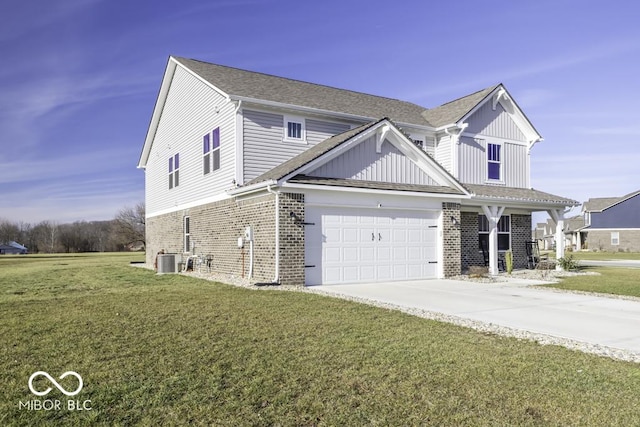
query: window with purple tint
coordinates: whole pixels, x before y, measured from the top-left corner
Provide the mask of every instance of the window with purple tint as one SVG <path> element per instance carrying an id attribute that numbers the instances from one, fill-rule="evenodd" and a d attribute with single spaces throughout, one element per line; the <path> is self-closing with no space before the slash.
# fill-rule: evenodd
<path id="1" fill-rule="evenodd" d="M 487 156 L 488 164 L 487 162 L 488 178 L 490 180 L 501 180 L 501 144 L 493 144 L 489 143 L 487 149 Z"/>
<path id="2" fill-rule="evenodd" d="M 203 171 L 205 175 L 220 168 L 220 131 L 219 127 L 203 137 Z"/>
<path id="3" fill-rule="evenodd" d="M 179 154 L 175 154 L 175 155 L 169 158 L 169 189 L 179 186 Z"/>

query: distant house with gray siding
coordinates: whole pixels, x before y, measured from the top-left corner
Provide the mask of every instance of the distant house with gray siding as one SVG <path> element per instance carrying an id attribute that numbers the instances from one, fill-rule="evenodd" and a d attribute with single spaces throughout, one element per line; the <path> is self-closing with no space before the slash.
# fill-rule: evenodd
<path id="1" fill-rule="evenodd" d="M 14 241 L 9 242 L 4 244 L 0 244 L 0 255 L 8 255 L 27 254 L 29 250 L 24 246 Z"/>
<path id="2" fill-rule="evenodd" d="M 145 171 L 147 264 L 152 265 L 154 255 L 162 249 L 185 256 L 194 254 L 213 257 L 213 269 L 221 273 L 247 277 L 255 281 L 303 285 L 380 282 L 456 276 L 471 266 L 484 264 L 483 247 L 488 254 L 490 274 L 498 273 L 499 259 L 512 250 L 516 268 L 527 266 L 525 242 L 531 239 L 531 212 L 547 212 L 556 220 L 555 233 L 563 234 L 565 209 L 578 202 L 531 188 L 531 152 L 542 137 L 501 83 L 430 109 L 404 101 L 183 58 L 169 57 L 137 167 Z"/>
<path id="3" fill-rule="evenodd" d="M 611 251 L 625 251 L 640 252 L 640 191 L 636 191 L 621 197 L 592 198 L 583 204 L 582 212 L 584 220 L 584 228 L 581 229 L 586 241 L 584 246 L 590 250 Z"/>

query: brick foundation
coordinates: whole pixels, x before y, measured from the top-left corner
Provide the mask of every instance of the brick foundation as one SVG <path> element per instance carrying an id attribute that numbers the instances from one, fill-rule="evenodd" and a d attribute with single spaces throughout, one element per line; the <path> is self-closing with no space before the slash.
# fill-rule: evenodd
<path id="1" fill-rule="evenodd" d="M 147 263 L 152 265 L 158 250 L 163 249 L 169 253 L 183 254 L 183 221 L 185 216 L 190 216 L 190 238 L 196 254 L 213 256 L 213 269 L 221 273 L 248 277 L 250 265 L 250 246 L 247 242 L 242 249 L 238 248 L 237 242 L 239 237 L 244 237 L 245 227 L 250 226 L 253 232 L 254 259 L 252 280 L 256 282 L 272 282 L 275 277 L 275 196 L 270 194 L 242 200 L 229 199 L 147 219 Z M 280 284 L 304 285 L 304 226 L 296 223 L 298 217 L 304 222 L 304 195 L 284 193 L 280 195 Z M 295 218 L 290 216 L 291 211 L 297 213 Z"/>

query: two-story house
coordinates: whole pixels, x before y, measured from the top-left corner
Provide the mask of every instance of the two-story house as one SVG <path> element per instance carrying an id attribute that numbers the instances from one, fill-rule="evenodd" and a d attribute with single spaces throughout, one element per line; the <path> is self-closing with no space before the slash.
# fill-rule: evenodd
<path id="1" fill-rule="evenodd" d="M 592 198 L 583 204 L 582 211 L 584 225 L 575 235 L 582 247 L 587 247 L 591 250 L 610 251 L 616 252 L 621 251 L 627 251 L 640 252 L 640 191 L 636 191 L 621 197 Z"/>
<path id="2" fill-rule="evenodd" d="M 170 57 L 166 69 L 138 166 L 146 171 L 147 259 L 149 265 L 160 248 L 169 252 L 211 254 L 214 270 L 261 281 L 303 285 L 419 279 L 456 276 L 471 265 L 484 265 L 483 248 L 488 249 L 490 272 L 497 273 L 500 254 L 512 250 L 516 267 L 526 267 L 525 241 L 530 240 L 532 211 L 548 211 L 558 222 L 558 233 L 562 234 L 564 209 L 578 202 L 530 188 L 530 153 L 541 137 L 501 83 L 431 109 L 408 102 L 182 58 Z"/>

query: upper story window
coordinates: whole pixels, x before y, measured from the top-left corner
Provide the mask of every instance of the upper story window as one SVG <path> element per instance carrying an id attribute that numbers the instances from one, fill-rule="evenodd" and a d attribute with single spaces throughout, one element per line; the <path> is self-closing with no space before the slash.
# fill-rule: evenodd
<path id="1" fill-rule="evenodd" d="M 169 189 L 179 186 L 179 153 L 176 153 L 175 155 L 169 158 Z"/>
<path id="2" fill-rule="evenodd" d="M 498 251 L 508 251 L 510 248 L 511 235 L 510 224 L 510 216 L 502 216 L 499 221 L 497 226 L 498 242 Z M 479 249 L 481 250 L 483 246 L 488 249 L 489 235 L 490 231 L 489 226 L 489 222 L 485 215 L 478 215 L 479 223 Z"/>
<path id="3" fill-rule="evenodd" d="M 306 142 L 306 138 L 305 121 L 303 118 L 291 116 L 284 116 L 284 141 Z"/>
<path id="4" fill-rule="evenodd" d="M 205 175 L 220 168 L 220 130 L 219 127 L 203 137 L 203 171 Z"/>
<path id="5" fill-rule="evenodd" d="M 502 180 L 502 171 L 501 152 L 502 144 L 497 144 L 489 143 L 487 147 L 487 169 L 488 173 L 487 177 L 489 180 L 493 180 L 498 181 Z"/>

